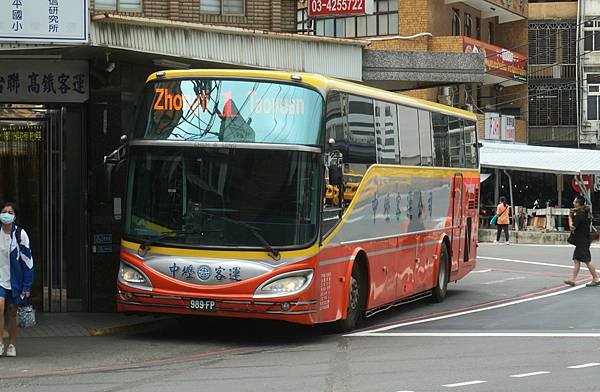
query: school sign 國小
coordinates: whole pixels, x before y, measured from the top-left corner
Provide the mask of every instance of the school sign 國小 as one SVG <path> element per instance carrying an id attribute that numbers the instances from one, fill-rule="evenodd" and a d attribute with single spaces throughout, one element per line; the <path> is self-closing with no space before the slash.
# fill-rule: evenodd
<path id="1" fill-rule="evenodd" d="M 23 42 L 76 43 L 87 43 L 89 22 L 88 0 L 3 0 L 0 4 L 0 41 Z"/>

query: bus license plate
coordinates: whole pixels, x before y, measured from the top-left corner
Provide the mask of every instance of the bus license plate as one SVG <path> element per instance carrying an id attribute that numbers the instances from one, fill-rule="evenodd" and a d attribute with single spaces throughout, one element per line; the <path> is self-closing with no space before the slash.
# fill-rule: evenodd
<path id="1" fill-rule="evenodd" d="M 216 303 L 214 300 L 202 299 L 190 299 L 189 306 L 191 310 L 199 311 L 214 312 L 217 310 L 216 307 Z"/>

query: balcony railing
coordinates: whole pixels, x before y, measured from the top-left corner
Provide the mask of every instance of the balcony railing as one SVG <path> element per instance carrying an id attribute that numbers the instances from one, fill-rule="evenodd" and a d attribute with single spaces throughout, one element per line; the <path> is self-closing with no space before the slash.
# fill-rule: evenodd
<path id="1" fill-rule="evenodd" d="M 576 64 L 536 64 L 534 65 L 530 64 L 528 68 L 528 79 L 575 79 L 576 75 Z"/>

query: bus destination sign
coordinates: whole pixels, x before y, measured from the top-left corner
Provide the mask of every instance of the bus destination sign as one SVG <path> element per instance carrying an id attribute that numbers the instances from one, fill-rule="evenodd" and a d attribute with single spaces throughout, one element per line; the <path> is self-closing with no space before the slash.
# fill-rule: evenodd
<path id="1" fill-rule="evenodd" d="M 357 15 L 370 15 L 374 13 L 374 0 L 309 0 L 308 5 L 308 17 L 315 17 L 346 16 Z"/>

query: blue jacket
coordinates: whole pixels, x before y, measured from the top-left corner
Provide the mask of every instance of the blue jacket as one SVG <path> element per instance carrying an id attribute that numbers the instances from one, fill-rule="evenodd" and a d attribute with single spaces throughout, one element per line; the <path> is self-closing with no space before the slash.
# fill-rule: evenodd
<path id="1" fill-rule="evenodd" d="M 18 298 L 22 292 L 31 290 L 33 279 L 33 263 L 32 254 L 30 246 L 30 241 L 28 236 L 24 229 L 21 229 L 21 243 L 19 248 L 16 236 L 17 225 L 13 223 L 10 236 L 10 273 L 11 289 L 13 297 Z"/>

